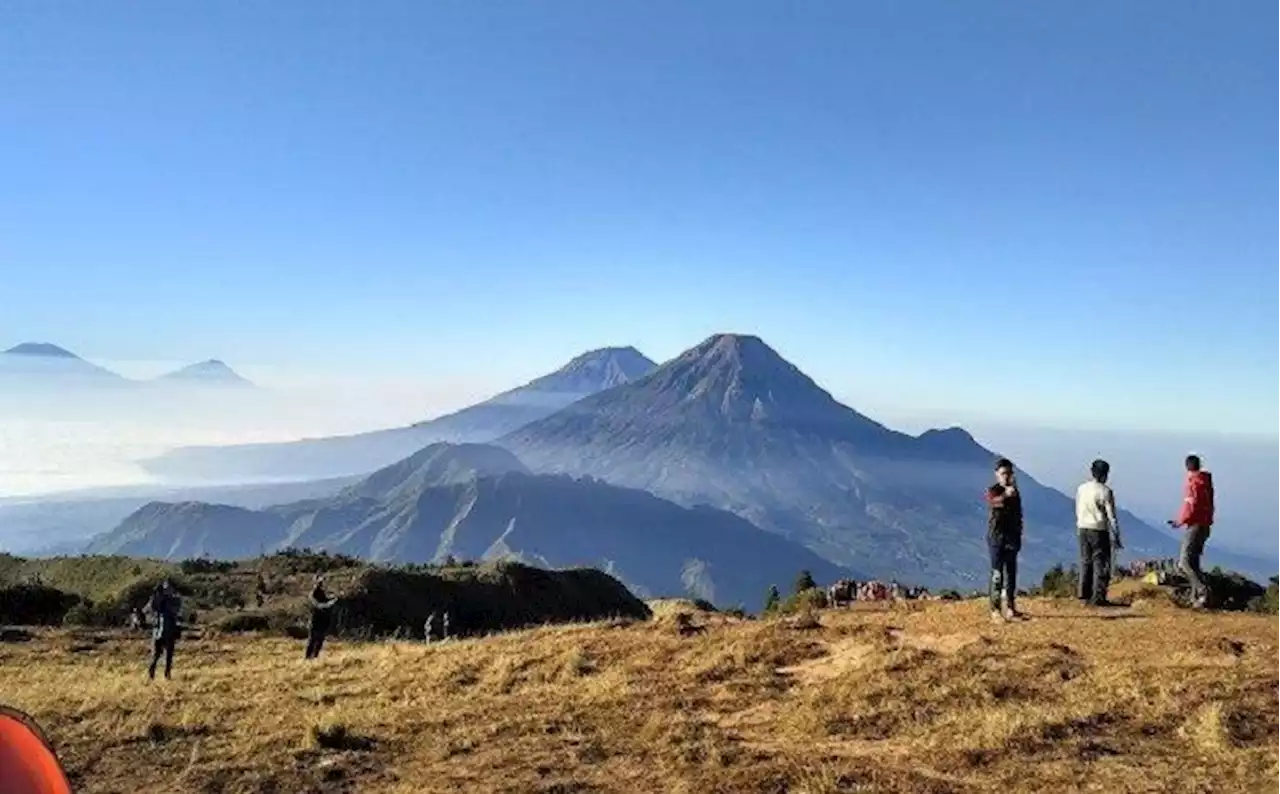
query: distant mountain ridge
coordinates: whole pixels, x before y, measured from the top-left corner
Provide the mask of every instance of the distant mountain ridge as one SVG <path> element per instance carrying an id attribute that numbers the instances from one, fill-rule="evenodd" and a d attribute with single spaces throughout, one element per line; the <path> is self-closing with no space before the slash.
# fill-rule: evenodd
<path id="1" fill-rule="evenodd" d="M 52 343 L 42 342 L 23 342 L 0 353 L 0 377 L 21 378 L 32 384 L 42 381 L 55 381 L 60 383 L 69 380 L 76 380 L 106 384 L 122 384 L 128 382 L 125 378 L 107 369 L 85 360 L 68 350 Z"/>
<path id="2" fill-rule="evenodd" d="M 850 573 L 799 545 L 764 531 L 729 513 L 705 507 L 685 508 L 647 493 L 592 480 L 531 474 L 508 450 L 488 445 L 438 443 L 368 476 L 334 496 L 253 511 L 219 505 L 192 503 L 146 505 L 90 545 L 89 552 L 179 559 L 204 554 L 219 558 L 244 558 L 291 545 L 344 553 L 376 561 L 427 562 L 454 556 L 464 559 L 515 559 L 547 567 L 592 566 L 618 577 L 642 595 L 692 595 L 724 605 L 759 604 L 771 583 L 784 588 L 802 568 L 825 581 Z"/>
<path id="3" fill-rule="evenodd" d="M 55 358 L 78 359 L 79 357 L 62 347 L 49 343 L 24 342 L 2 352 L 11 355 L 22 355 Z"/>
<path id="4" fill-rule="evenodd" d="M 150 381 L 130 379 L 101 366 L 88 361 L 63 347 L 47 342 L 24 342 L 0 352 L 0 376 L 22 381 L 20 385 L 37 389 L 45 385 L 63 384 L 70 379 L 86 385 L 123 385 L 140 386 L 155 382 L 164 383 L 182 382 L 203 385 L 231 385 L 248 386 L 253 384 L 239 375 L 221 360 L 211 359 L 187 366 Z"/>
<path id="5" fill-rule="evenodd" d="M 467 408 L 406 427 L 349 435 L 278 443 L 180 448 L 140 463 L 146 470 L 164 477 L 226 481 L 253 479 L 307 479 L 362 475 L 406 457 L 434 442 L 487 443 L 525 424 L 547 416 L 581 398 L 624 384 L 653 370 L 657 365 L 632 347 L 595 349 L 575 357 L 557 370 Z"/>
<path id="6" fill-rule="evenodd" d="M 682 504 L 707 504 L 734 512 L 760 526 L 798 540 L 830 560 L 879 574 L 936 585 L 980 586 L 986 577 L 985 512 L 980 493 L 991 480 L 995 455 L 960 428 L 930 431 L 916 437 L 890 429 L 840 403 L 756 336 L 724 334 L 711 337 L 640 380 L 588 398 L 499 439 L 535 472 L 593 476 L 626 487 L 648 490 Z M 1029 520 L 1023 556 L 1028 576 L 1077 555 L 1072 500 L 1021 473 Z M 1132 552 L 1168 553 L 1169 537 L 1125 513 L 1125 540 Z"/>

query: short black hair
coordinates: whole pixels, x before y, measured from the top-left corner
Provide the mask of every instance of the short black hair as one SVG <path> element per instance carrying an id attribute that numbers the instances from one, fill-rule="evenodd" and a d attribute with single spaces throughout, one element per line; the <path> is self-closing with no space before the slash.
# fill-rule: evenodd
<path id="1" fill-rule="evenodd" d="M 1014 464 L 1008 459 L 1003 457 L 996 460 L 994 468 L 995 470 L 1008 469 L 1012 471 L 1014 468 Z"/>
<path id="2" fill-rule="evenodd" d="M 1200 471 L 1201 467 L 1201 461 L 1198 455 L 1192 454 L 1186 457 L 1185 462 L 1185 466 L 1188 471 Z"/>
<path id="3" fill-rule="evenodd" d="M 1095 459 L 1091 464 L 1090 471 L 1094 479 L 1100 481 L 1105 480 L 1109 474 L 1110 464 L 1106 461 L 1102 459 Z"/>

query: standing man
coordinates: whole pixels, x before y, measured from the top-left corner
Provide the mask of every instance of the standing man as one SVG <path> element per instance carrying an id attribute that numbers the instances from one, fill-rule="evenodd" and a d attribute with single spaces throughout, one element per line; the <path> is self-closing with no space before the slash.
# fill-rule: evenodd
<path id="1" fill-rule="evenodd" d="M 159 660 L 163 656 L 165 661 L 164 674 L 165 679 L 171 679 L 172 665 L 176 642 L 179 634 L 179 618 L 181 602 L 170 581 L 166 577 L 154 591 L 148 606 L 154 617 L 153 642 L 153 654 L 148 670 L 149 679 L 154 680 Z"/>
<path id="2" fill-rule="evenodd" d="M 324 588 L 324 574 L 316 574 L 313 589 L 310 596 L 311 613 L 308 640 L 305 655 L 305 659 L 313 659 L 318 657 L 331 624 L 332 611 L 337 599 L 330 599 Z"/>
<path id="3" fill-rule="evenodd" d="M 1192 606 L 1198 609 L 1206 607 L 1210 599 L 1210 593 L 1201 568 L 1201 557 L 1214 520 L 1214 490 L 1211 472 L 1202 470 L 1200 457 L 1193 454 L 1185 458 L 1186 477 L 1183 503 L 1177 518 L 1169 523 L 1173 528 L 1184 527 L 1185 531 L 1181 547 L 1179 566 L 1190 582 L 1192 590 Z"/>
<path id="4" fill-rule="evenodd" d="M 1110 467 L 1107 461 L 1099 459 L 1091 463 L 1091 479 L 1078 487 L 1076 495 L 1076 520 L 1078 531 L 1080 555 L 1080 573 L 1078 597 L 1092 606 L 1109 606 L 1107 596 L 1111 574 L 1113 549 L 1122 549 L 1113 490 L 1107 485 Z"/>
<path id="5" fill-rule="evenodd" d="M 1016 483 L 1012 461 L 1002 457 L 995 464 L 996 483 L 987 488 L 986 498 L 989 508 L 989 524 L 987 536 L 990 559 L 990 604 L 992 621 L 998 623 L 1027 618 L 1016 609 L 1017 578 L 1017 556 L 1020 550 L 1023 530 L 1023 511 L 1020 493 Z"/>

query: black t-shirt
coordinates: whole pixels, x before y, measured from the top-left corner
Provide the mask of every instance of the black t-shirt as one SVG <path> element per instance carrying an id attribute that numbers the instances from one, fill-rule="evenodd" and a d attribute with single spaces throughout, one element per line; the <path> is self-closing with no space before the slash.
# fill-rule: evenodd
<path id="1" fill-rule="evenodd" d="M 313 619 L 319 618 L 322 619 L 328 617 L 330 610 L 328 607 L 328 597 L 326 592 L 321 585 L 317 585 L 313 590 L 311 594 L 311 612 Z"/>
<path id="2" fill-rule="evenodd" d="M 1023 528 L 1023 514 L 1020 489 L 1011 496 L 1005 494 L 1004 486 L 993 484 L 988 488 L 986 496 L 989 507 L 989 534 L 993 537 L 1019 545 Z"/>

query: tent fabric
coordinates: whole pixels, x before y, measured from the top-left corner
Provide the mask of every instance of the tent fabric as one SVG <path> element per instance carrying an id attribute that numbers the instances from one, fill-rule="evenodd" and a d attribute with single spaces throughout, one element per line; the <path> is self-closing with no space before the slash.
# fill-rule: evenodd
<path id="1" fill-rule="evenodd" d="M 73 794 L 66 775 L 51 746 L 38 727 L 27 715 L 0 705 L 0 792 L 7 794 Z"/>

